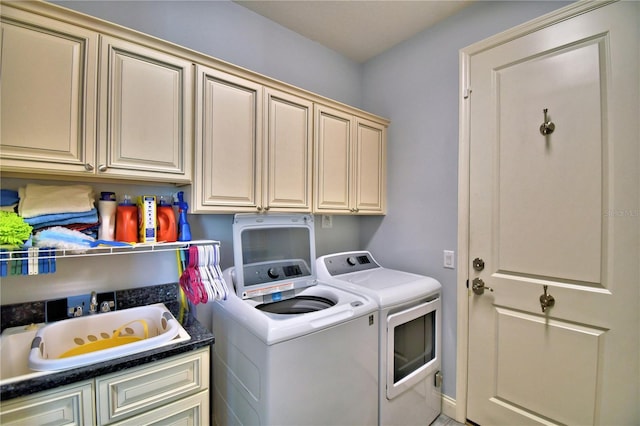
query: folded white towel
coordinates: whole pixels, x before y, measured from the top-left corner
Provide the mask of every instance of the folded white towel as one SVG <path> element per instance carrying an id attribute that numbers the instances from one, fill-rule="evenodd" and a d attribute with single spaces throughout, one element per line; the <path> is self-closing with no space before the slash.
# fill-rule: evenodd
<path id="1" fill-rule="evenodd" d="M 19 188 L 19 195 L 20 199 L 18 209 L 19 215 L 25 218 L 29 218 L 45 214 L 50 214 L 76 212 L 87 212 L 94 208 L 94 196 L 93 187 L 86 185 L 79 185 L 57 186 L 33 184 L 27 184 L 26 187 Z"/>

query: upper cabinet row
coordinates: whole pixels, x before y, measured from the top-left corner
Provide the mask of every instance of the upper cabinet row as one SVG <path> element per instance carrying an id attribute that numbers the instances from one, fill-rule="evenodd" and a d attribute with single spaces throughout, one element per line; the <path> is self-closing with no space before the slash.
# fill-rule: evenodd
<path id="1" fill-rule="evenodd" d="M 78 26 L 59 18 L 10 7 L 2 6 L 0 41 L 1 111 L 0 167 L 3 172 L 37 173 L 49 176 L 70 176 L 126 179 L 183 184 L 191 183 L 190 209 L 195 213 L 218 213 L 278 211 L 347 214 L 385 214 L 386 132 L 387 121 L 277 82 L 242 72 L 234 73 L 201 55 L 194 59 L 164 48 L 166 43 L 141 42 L 134 36 L 107 33 L 103 28 L 94 29 L 89 25 Z M 46 9 L 61 9 L 46 3 Z"/>
<path id="2" fill-rule="evenodd" d="M 187 183 L 191 181 L 192 137 L 192 63 L 145 47 L 62 22 L 3 6 L 1 41 L 1 78 L 2 90 L 1 147 L 2 169 L 64 175 L 91 175 Z"/>

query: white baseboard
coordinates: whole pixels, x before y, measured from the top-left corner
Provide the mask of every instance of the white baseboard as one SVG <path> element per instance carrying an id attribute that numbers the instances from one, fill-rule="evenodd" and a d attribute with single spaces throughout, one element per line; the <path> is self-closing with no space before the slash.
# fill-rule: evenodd
<path id="1" fill-rule="evenodd" d="M 451 418 L 454 419 L 456 418 L 456 400 L 444 394 L 442 394 L 442 414 L 446 415 L 446 416 Z"/>

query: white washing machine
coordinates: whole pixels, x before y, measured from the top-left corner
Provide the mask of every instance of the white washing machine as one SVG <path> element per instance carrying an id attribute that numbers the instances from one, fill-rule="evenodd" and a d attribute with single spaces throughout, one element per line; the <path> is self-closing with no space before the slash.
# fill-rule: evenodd
<path id="1" fill-rule="evenodd" d="M 381 267 L 368 251 L 355 251 L 322 256 L 317 259 L 318 279 L 336 288 L 355 292 L 375 299 L 379 307 L 380 318 L 379 325 L 379 421 L 379 425 L 427 425 L 434 421 L 441 412 L 440 370 L 441 362 L 441 284 L 433 278 Z"/>
<path id="2" fill-rule="evenodd" d="M 213 307 L 213 330 L 216 340 L 214 347 L 213 372 L 214 381 L 213 416 L 216 425 L 369 425 L 377 423 L 378 315 L 377 303 L 369 297 L 325 285 L 317 280 L 315 269 L 315 242 L 312 215 L 245 214 L 235 216 L 233 228 L 235 266 L 224 271 L 224 279 L 235 288 L 227 300 L 215 301 Z"/>

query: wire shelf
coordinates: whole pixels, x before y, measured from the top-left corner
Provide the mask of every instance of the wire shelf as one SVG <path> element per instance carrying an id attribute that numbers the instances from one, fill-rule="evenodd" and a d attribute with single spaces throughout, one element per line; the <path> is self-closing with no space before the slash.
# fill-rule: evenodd
<path id="1" fill-rule="evenodd" d="M 99 246 L 80 250 L 74 249 L 44 248 L 44 247 L 28 249 L 24 248 L 14 250 L 6 249 L 2 250 L 0 260 L 4 261 L 19 260 L 35 256 L 39 259 L 55 259 L 79 257 L 131 254 L 161 252 L 181 250 L 188 250 L 190 246 L 213 245 L 219 245 L 221 242 L 214 240 L 194 240 L 192 241 L 186 241 L 155 243 L 135 243 L 128 246 Z"/>

